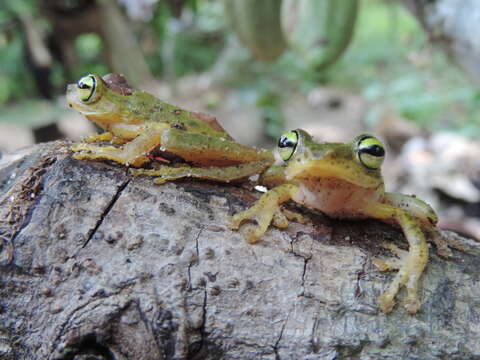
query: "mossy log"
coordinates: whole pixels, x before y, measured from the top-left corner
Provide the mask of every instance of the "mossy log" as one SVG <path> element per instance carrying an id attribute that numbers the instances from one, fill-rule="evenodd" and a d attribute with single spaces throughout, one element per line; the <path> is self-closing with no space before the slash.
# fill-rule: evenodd
<path id="1" fill-rule="evenodd" d="M 270 229 L 264 239 L 256 245 L 247 244 L 239 232 L 233 232 L 226 227 L 227 216 L 250 206 L 259 195 L 245 184 L 217 184 L 190 180 L 158 186 L 149 178 L 132 178 L 122 165 L 73 160 L 65 141 L 39 145 L 0 159 L 0 273 L 0 359 L 147 359 L 480 359 L 480 327 L 479 244 L 450 233 L 445 235 L 467 247 L 467 253 L 454 252 L 453 259 L 445 260 L 432 253 L 423 281 L 422 308 L 416 315 L 409 315 L 399 303 L 392 313 L 385 315 L 378 310 L 376 298 L 388 284 L 392 275 L 381 273 L 372 265 L 372 257 L 386 255 L 381 242 L 392 241 L 405 248 L 405 242 L 400 230 L 376 221 L 336 221 L 316 213 L 306 212 L 308 224 L 291 223 L 286 230 Z"/>

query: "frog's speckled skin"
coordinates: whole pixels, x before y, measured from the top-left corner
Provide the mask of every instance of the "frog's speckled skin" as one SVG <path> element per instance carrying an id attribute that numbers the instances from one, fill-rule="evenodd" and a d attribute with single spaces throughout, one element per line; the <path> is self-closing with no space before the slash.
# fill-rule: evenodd
<path id="1" fill-rule="evenodd" d="M 75 84 L 70 84 L 67 89 L 67 100 L 70 105 L 107 132 L 92 136 L 81 143 L 72 145 L 75 159 L 106 159 L 130 166 L 139 167 L 150 161 L 149 156 L 153 151 L 174 155 L 188 162 L 180 167 L 163 166 L 159 169 L 154 170 L 136 169 L 134 175 L 145 174 L 158 177 L 155 182 L 159 183 L 184 177 L 196 177 L 226 182 L 247 177 L 261 172 L 273 163 L 273 155 L 269 151 L 237 144 L 218 124 L 207 121 L 202 114 L 190 112 L 164 102 L 145 92 L 122 87 L 127 86 L 122 77 L 116 77 L 122 80 L 120 84 L 107 83 L 98 75 L 88 75 Z M 88 143 L 97 141 L 111 141 L 115 146 L 99 146 Z M 122 91 L 114 91 L 115 87 Z"/>
<path id="2" fill-rule="evenodd" d="M 375 259 L 374 263 L 382 270 L 398 269 L 398 272 L 389 287 L 378 299 L 381 309 L 385 312 L 389 312 L 393 309 L 395 297 L 402 285 L 407 289 L 406 309 L 411 313 L 416 313 L 421 305 L 417 295 L 420 279 L 428 260 L 428 247 L 424 232 L 435 234 L 434 241 L 442 255 L 449 256 L 449 250 L 436 230 L 437 216 L 431 207 L 421 200 L 402 194 L 384 192 L 384 185 L 379 166 L 383 160 L 383 147 L 377 139 L 367 135 L 362 135 L 356 138 L 350 143 L 317 143 L 303 130 L 294 130 L 298 140 L 291 156 L 283 166 L 272 166 L 262 176 L 263 183 L 273 188 L 263 195 L 253 207 L 232 217 L 231 227 L 237 229 L 244 220 L 251 219 L 256 221 L 258 225 L 246 225 L 245 237 L 252 243 L 258 241 L 265 232 L 271 222 L 276 223 L 278 218 L 283 220 L 279 222 L 282 227 L 287 226 L 288 222 L 282 214 L 279 205 L 285 201 L 292 200 L 308 207 L 320 210 L 330 216 L 340 218 L 375 218 L 387 222 L 397 224 L 401 227 L 409 244 L 409 251 L 403 251 L 392 245 L 386 245 L 398 258 L 386 260 Z M 359 159 L 360 144 L 367 138 L 376 141 L 381 151 L 377 168 L 367 168 Z"/>

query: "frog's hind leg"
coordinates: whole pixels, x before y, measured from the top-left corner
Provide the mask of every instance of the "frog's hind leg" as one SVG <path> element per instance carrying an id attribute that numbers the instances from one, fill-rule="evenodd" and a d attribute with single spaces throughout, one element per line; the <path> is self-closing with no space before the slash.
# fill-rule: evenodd
<path id="1" fill-rule="evenodd" d="M 398 272 L 391 283 L 388 288 L 378 299 L 382 311 L 389 312 L 393 309 L 394 303 L 394 299 L 401 286 L 405 286 L 407 290 L 407 299 L 405 305 L 406 310 L 412 314 L 417 312 L 420 306 L 420 302 L 418 299 L 419 282 L 428 260 L 428 246 L 419 223 L 414 217 L 407 212 L 387 204 L 373 204 L 366 209 L 366 213 L 370 216 L 380 219 L 389 220 L 395 220 L 401 227 L 409 244 L 409 248 L 408 253 L 398 252 L 401 255 L 399 260 L 390 261 L 386 263 L 387 267 L 393 268 L 398 268 Z"/>
<path id="2" fill-rule="evenodd" d="M 76 159 L 101 159 L 110 160 L 127 165 L 136 167 L 140 166 L 149 160 L 147 155 L 151 150 L 160 145 L 161 134 L 165 129 L 165 127 L 159 126 L 149 128 L 129 142 L 121 147 L 107 146 L 100 146 L 84 143 L 75 144 L 71 149 L 78 153 L 73 156 Z"/>
<path id="3" fill-rule="evenodd" d="M 90 135 L 86 138 L 82 140 L 84 141 L 82 142 L 89 143 L 100 141 L 111 141 L 114 137 L 112 133 L 110 132 L 106 132 L 99 134 Z"/>
<path id="4" fill-rule="evenodd" d="M 162 184 L 166 182 L 188 177 L 198 178 L 222 182 L 230 182 L 239 179 L 245 178 L 262 172 L 268 165 L 265 161 L 258 161 L 238 165 L 223 167 L 193 167 L 189 166 L 171 167 L 165 165 L 158 169 L 135 169 L 131 171 L 134 176 L 144 175 L 158 177 L 154 180 L 156 184 Z"/>

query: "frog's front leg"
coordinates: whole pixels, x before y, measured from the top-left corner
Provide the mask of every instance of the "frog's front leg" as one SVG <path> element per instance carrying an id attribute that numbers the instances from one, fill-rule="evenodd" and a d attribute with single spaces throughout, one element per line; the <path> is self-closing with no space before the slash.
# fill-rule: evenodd
<path id="1" fill-rule="evenodd" d="M 447 258 L 453 255 L 450 247 L 454 248 L 461 251 L 465 251 L 465 248 L 460 244 L 454 241 L 449 241 L 448 237 L 443 236 L 436 226 L 435 226 L 438 221 L 438 218 L 432 207 L 423 201 L 415 197 L 398 193 L 385 193 L 385 201 L 395 207 L 400 208 L 411 213 L 413 215 L 422 221 L 422 228 L 429 234 L 428 239 L 434 243 L 437 249 L 437 254 Z"/>
<path id="2" fill-rule="evenodd" d="M 388 267 L 381 270 L 387 270 L 390 268 L 398 268 L 398 272 L 391 283 L 388 288 L 378 299 L 380 307 L 384 312 L 389 312 L 393 309 L 394 303 L 394 299 L 401 286 L 405 286 L 407 290 L 407 299 L 405 305 L 406 310 L 413 314 L 417 312 L 420 306 L 418 295 L 419 282 L 428 260 L 428 246 L 421 228 L 420 224 L 417 219 L 406 211 L 387 204 L 375 203 L 367 207 L 365 211 L 368 216 L 389 221 L 394 220 L 400 225 L 409 244 L 409 249 L 407 254 L 402 255 L 400 259 L 386 262 Z"/>
<path id="3" fill-rule="evenodd" d="M 127 165 L 138 167 L 140 166 L 149 160 L 147 155 L 151 150 L 160 145 L 162 132 L 169 127 L 165 124 L 155 124 L 154 126 L 142 127 L 144 131 L 132 140 L 121 147 L 118 148 L 113 146 L 99 146 L 83 143 L 73 145 L 71 149 L 78 153 L 73 156 L 76 159 L 101 159 L 110 160 Z"/>
<path id="4" fill-rule="evenodd" d="M 295 194 L 299 190 L 297 186 L 290 184 L 282 184 L 270 190 L 261 196 L 255 205 L 248 209 L 231 217 L 229 226 L 233 229 L 238 229 L 243 221 L 248 220 L 255 220 L 257 224 L 249 226 L 244 233 L 244 235 L 249 243 L 256 243 L 266 231 L 272 220 L 276 212 L 280 211 L 280 204 L 291 199 Z"/>

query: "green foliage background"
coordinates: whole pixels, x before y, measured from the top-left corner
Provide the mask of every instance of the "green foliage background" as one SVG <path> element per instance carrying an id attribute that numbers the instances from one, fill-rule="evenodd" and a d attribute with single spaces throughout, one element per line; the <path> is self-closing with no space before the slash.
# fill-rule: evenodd
<path id="1" fill-rule="evenodd" d="M 476 113 L 480 99 L 480 91 L 470 83 L 464 74 L 447 60 L 444 54 L 430 45 L 423 31 L 412 16 L 397 2 L 380 0 L 363 0 L 361 4 L 359 17 L 353 41 L 345 54 L 334 66 L 320 73 L 309 69 L 295 53 L 288 51 L 272 64 L 265 64 L 252 60 L 247 50 L 241 48 L 229 62 L 229 74 L 222 78 L 223 86 L 236 89 L 238 93 L 255 97 L 258 105 L 264 112 L 267 119 L 267 131 L 273 135 L 280 131 L 282 114 L 279 109 L 284 98 L 293 92 L 307 93 L 319 84 L 344 88 L 362 95 L 374 105 L 366 120 L 374 125 L 382 108 L 389 106 L 402 116 L 430 130 L 448 129 L 477 136 L 480 132 L 480 120 Z M 154 42 L 155 46 L 145 46 L 145 57 L 153 74 L 159 78 L 176 78 L 191 74 L 212 71 L 221 60 L 222 50 L 233 41 L 234 35 L 226 23 L 221 1 L 196 0 L 188 3 L 188 11 L 191 17 L 189 21 L 174 19 L 164 1 L 160 1 L 150 22 L 133 24 L 140 43 Z M 21 33 L 15 25 L 14 14 L 25 12 L 36 14 L 35 2 L 31 0 L 5 0 L 0 7 L 0 107 L 4 108 L 8 105 L 28 106 L 37 96 L 31 75 L 25 64 Z M 96 34 L 86 34 L 78 37 L 75 44 L 76 53 L 80 65 L 73 76 L 79 77 L 89 72 L 104 73 L 109 71 L 101 55 L 102 39 Z M 52 77 L 59 95 L 63 94 L 65 81 L 60 63 L 54 65 Z M 40 25 L 48 32 L 49 23 L 44 20 Z M 0 120 L 8 118 L 0 114 Z"/>

